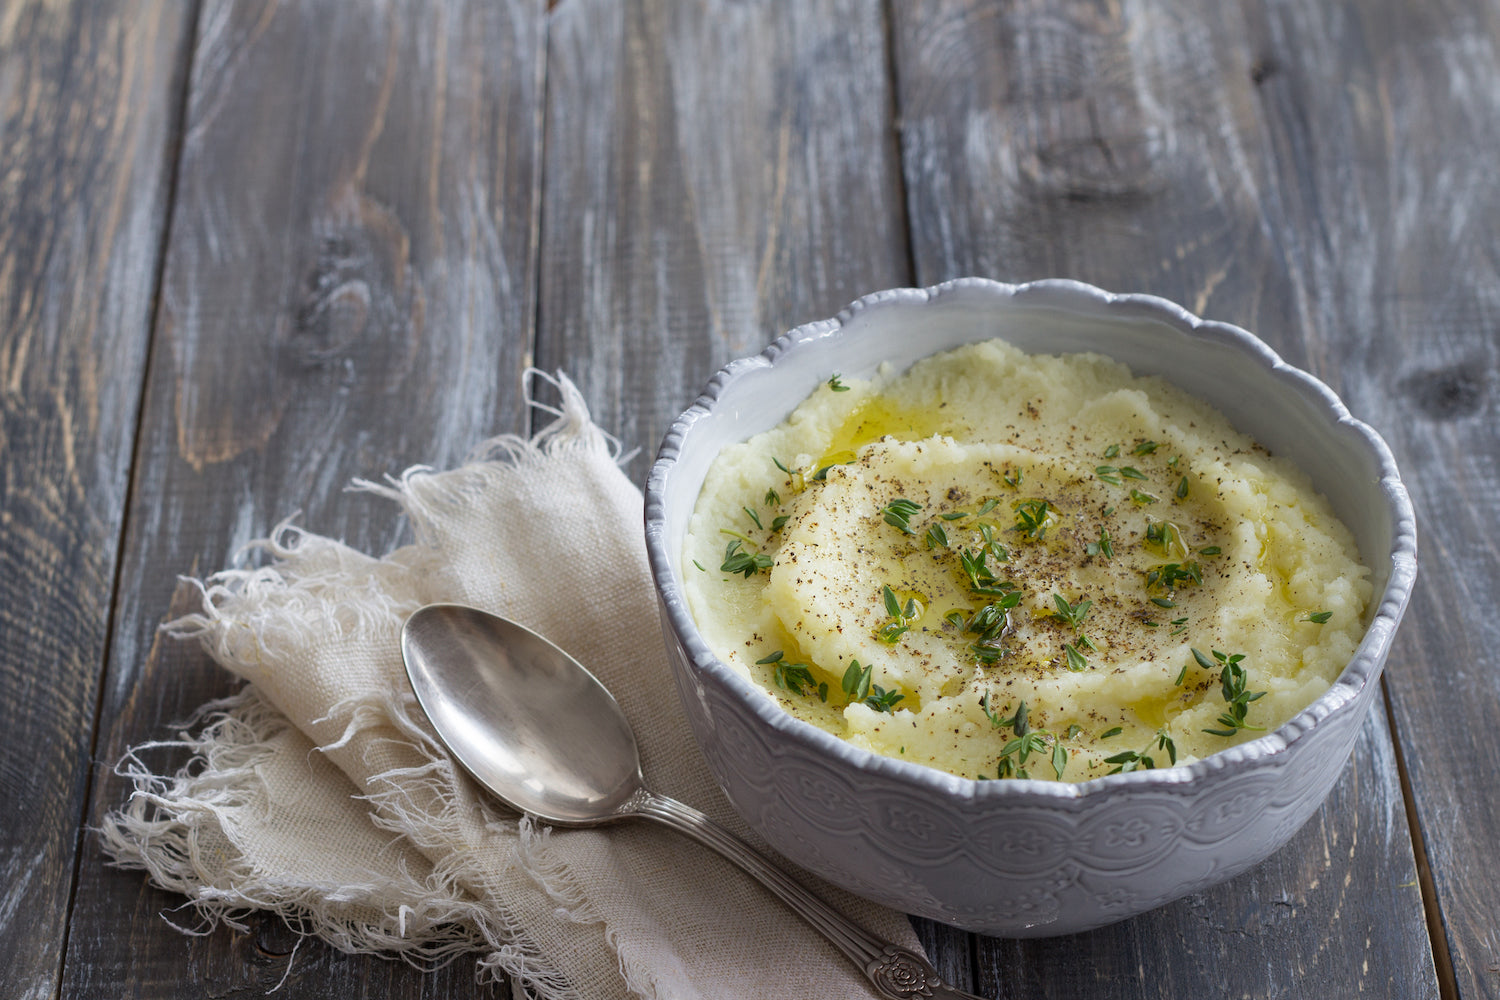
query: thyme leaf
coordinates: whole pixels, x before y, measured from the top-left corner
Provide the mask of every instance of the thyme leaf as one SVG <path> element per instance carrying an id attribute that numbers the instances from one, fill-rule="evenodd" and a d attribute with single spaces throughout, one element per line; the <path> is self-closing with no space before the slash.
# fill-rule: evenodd
<path id="1" fill-rule="evenodd" d="M 906 534 L 915 534 L 910 524 L 910 518 L 921 510 L 921 505 L 904 498 L 896 498 L 883 507 L 878 511 L 883 515 L 885 523 L 892 525 Z"/>
<path id="2" fill-rule="evenodd" d="M 1031 540 L 1042 540 L 1051 522 L 1049 502 L 1043 499 L 1020 501 L 1016 506 L 1016 521 L 1013 529 Z"/>
<path id="3" fill-rule="evenodd" d="M 882 594 L 883 602 L 888 614 L 893 617 L 901 617 L 901 611 L 900 603 L 890 585 L 882 585 Z"/>
<path id="4" fill-rule="evenodd" d="M 1202 567 L 1196 562 L 1190 561 L 1183 563 L 1168 563 L 1152 568 L 1146 572 L 1146 583 L 1148 590 L 1159 588 L 1170 593 L 1180 585 L 1190 583 L 1202 585 Z"/>
<path id="5" fill-rule="evenodd" d="M 1061 595 L 1055 592 L 1052 596 L 1059 616 L 1076 631 L 1080 631 L 1083 623 L 1092 609 L 1092 600 L 1083 599 L 1071 604 Z"/>
<path id="6" fill-rule="evenodd" d="M 1221 694 L 1227 709 L 1216 720 L 1221 728 L 1207 728 L 1202 730 L 1208 734 L 1229 738 L 1241 730 L 1263 731 L 1263 727 L 1251 725 L 1247 720 L 1249 704 L 1265 695 L 1266 691 L 1248 692 L 1246 671 L 1240 664 L 1244 658 L 1243 654 L 1225 654 L 1217 650 L 1211 650 L 1214 661 L 1222 667 L 1220 672 Z M 1202 666 L 1204 661 L 1199 650 L 1194 649 L 1194 656 Z"/>
<path id="7" fill-rule="evenodd" d="M 851 660 L 850 664 L 842 678 L 841 685 L 844 692 L 852 701 L 860 701 L 868 696 L 872 681 L 873 664 L 862 668 L 857 660 Z"/>
<path id="8" fill-rule="evenodd" d="M 1171 764 L 1176 764 L 1176 750 L 1174 741 L 1165 729 L 1159 729 L 1145 748 L 1139 751 L 1126 751 L 1105 758 L 1105 762 L 1116 765 L 1108 774 L 1126 773 L 1137 770 L 1157 768 L 1153 753 L 1165 750 Z"/>
<path id="9" fill-rule="evenodd" d="M 1085 548 L 1086 554 L 1090 556 L 1103 555 L 1106 560 L 1113 560 L 1114 554 L 1112 539 L 1107 529 L 1101 527 L 1099 538 L 1093 542 L 1086 543 Z"/>
<path id="10" fill-rule="evenodd" d="M 857 660 L 852 660 L 841 681 L 841 686 L 851 702 L 861 702 L 876 712 L 893 713 L 895 704 L 904 699 L 904 695 L 894 691 L 888 691 L 872 682 L 873 664 L 861 667 Z"/>
<path id="11" fill-rule="evenodd" d="M 769 569 L 774 563 L 773 558 L 763 553 L 741 551 L 741 539 L 733 539 L 726 547 L 724 560 L 720 567 L 721 571 L 733 574 L 738 573 L 748 579 L 761 569 Z"/>

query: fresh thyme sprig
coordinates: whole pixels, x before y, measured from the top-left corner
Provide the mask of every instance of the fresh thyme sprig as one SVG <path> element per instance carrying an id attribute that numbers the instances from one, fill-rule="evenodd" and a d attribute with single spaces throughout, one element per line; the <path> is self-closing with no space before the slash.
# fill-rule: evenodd
<path id="1" fill-rule="evenodd" d="M 888 691 L 878 685 L 874 685 L 870 696 L 864 699 L 864 704 L 876 711 L 894 715 L 894 706 L 905 697 L 894 690 Z"/>
<path id="2" fill-rule="evenodd" d="M 741 551 L 742 540 L 737 538 L 730 541 L 726 547 L 724 560 L 720 567 L 721 571 L 733 574 L 738 572 L 748 579 L 761 569 L 769 569 L 775 561 L 768 555 L 758 552 Z"/>
<path id="3" fill-rule="evenodd" d="M 1099 538 L 1093 542 L 1086 543 L 1085 550 L 1087 555 L 1092 556 L 1103 555 L 1106 560 L 1113 560 L 1114 556 L 1113 541 L 1107 529 L 1101 526 Z"/>
<path id="4" fill-rule="evenodd" d="M 805 470 L 793 470 L 778 457 L 772 456 L 771 460 L 777 469 L 781 471 L 786 477 L 786 487 L 794 493 L 798 492 L 805 487 L 809 477 Z M 770 498 L 774 493 L 777 497 L 776 503 L 780 504 L 780 497 L 773 488 L 767 491 L 767 503 L 770 503 Z"/>
<path id="5" fill-rule="evenodd" d="M 1095 470 L 1097 476 L 1103 481 L 1112 485 L 1118 486 L 1122 485 L 1122 479 L 1131 479 L 1141 481 L 1146 481 L 1148 477 L 1132 466 L 1117 467 L 1110 465 L 1099 465 Z"/>
<path id="6" fill-rule="evenodd" d="M 1332 618 L 1332 611 L 1318 611 L 1320 612 L 1311 613 L 1301 620 L 1318 624 L 1326 623 Z"/>
<path id="7" fill-rule="evenodd" d="M 1010 624 L 1007 612 L 1019 603 L 1021 595 L 1020 590 L 1013 590 L 996 602 L 987 603 L 963 624 L 965 634 L 974 634 L 978 637 L 970 649 L 982 663 L 992 663 L 1004 657 L 1002 642 Z"/>
<path id="8" fill-rule="evenodd" d="M 1088 668 L 1088 661 L 1074 644 L 1064 644 L 1066 664 L 1069 670 L 1073 672 L 1082 672 Z"/>
<path id="9" fill-rule="evenodd" d="M 922 510 L 921 505 L 904 498 L 898 498 L 891 501 L 878 511 L 883 515 L 885 523 L 892 525 L 906 534 L 916 534 L 910 524 L 911 517 Z"/>
<path id="10" fill-rule="evenodd" d="M 987 564 L 988 556 L 995 554 L 989 546 L 983 546 L 977 551 L 964 548 L 959 551 L 961 567 L 968 579 L 970 591 L 979 596 L 1000 598 L 1006 608 L 1014 607 L 1020 600 L 1019 590 L 1013 582 L 999 578 Z"/>
<path id="11" fill-rule="evenodd" d="M 1081 631 L 1083 622 L 1091 611 L 1093 606 L 1091 600 L 1083 599 L 1071 604 L 1061 595 L 1055 592 L 1052 594 L 1058 616 L 1076 631 Z"/>
<path id="12" fill-rule="evenodd" d="M 1015 507 L 1016 519 L 1013 530 L 1019 532 L 1026 538 L 1032 540 L 1042 540 L 1051 522 L 1049 502 L 1041 498 L 1018 502 Z"/>
<path id="13" fill-rule="evenodd" d="M 1082 626 L 1093 606 L 1091 600 L 1081 599 L 1075 603 L 1070 603 L 1061 595 L 1055 592 L 1052 596 L 1059 617 L 1072 628 L 1077 635 L 1075 643 L 1064 643 L 1064 649 L 1066 666 L 1070 671 L 1080 672 L 1088 669 L 1088 661 L 1079 647 L 1095 649 L 1094 645 L 1082 632 Z"/>
<path id="14" fill-rule="evenodd" d="M 832 391 L 837 392 L 844 392 L 849 391 L 850 387 L 842 383 L 840 373 L 834 372 L 827 381 L 827 384 Z"/>
<path id="15" fill-rule="evenodd" d="M 1171 764 L 1175 764 L 1177 755 L 1175 744 L 1170 734 L 1164 728 L 1158 730 L 1146 747 L 1139 751 L 1125 751 L 1106 758 L 1103 762 L 1116 765 L 1108 774 L 1126 773 L 1137 770 L 1152 769 L 1157 767 L 1153 753 L 1165 751 Z"/>
<path id="16" fill-rule="evenodd" d="M 1182 538 L 1181 531 L 1174 522 L 1153 520 L 1148 518 L 1145 534 L 1147 543 L 1157 546 L 1165 554 L 1169 556 L 1179 552 L 1185 554 L 1189 551 Z"/>
<path id="17" fill-rule="evenodd" d="M 876 632 L 876 639 L 891 646 L 898 641 L 900 636 L 910 630 L 910 625 L 920 617 L 923 609 L 915 598 L 909 598 L 904 608 L 890 585 L 882 585 L 883 603 L 889 617 Z"/>
<path id="18" fill-rule="evenodd" d="M 1241 664 L 1245 654 L 1227 654 L 1212 649 L 1212 660 L 1195 647 L 1191 652 L 1198 664 L 1208 670 L 1220 669 L 1221 695 L 1227 708 L 1216 720 L 1222 728 L 1205 728 L 1203 732 L 1222 737 L 1231 737 L 1241 730 L 1262 731 L 1263 727 L 1251 725 L 1247 720 L 1249 704 L 1265 695 L 1267 691 L 1251 692 L 1247 690 L 1247 675 Z"/>
<path id="19" fill-rule="evenodd" d="M 993 526 L 987 523 L 980 523 L 978 529 L 982 543 L 982 551 L 995 558 L 996 562 L 1008 562 L 1010 557 L 1007 548 L 999 542 L 995 535 L 995 530 Z"/>
<path id="20" fill-rule="evenodd" d="M 1025 766 L 1032 753 L 1042 753 L 1051 745 L 1050 761 L 1057 779 L 1063 778 L 1068 758 L 1067 750 L 1053 733 L 1043 729 L 1032 730 L 1028 723 L 1028 709 L 1024 699 L 1019 703 L 1013 715 L 1004 719 L 990 707 L 990 696 L 988 692 L 981 700 L 981 707 L 994 729 L 1012 728 L 1013 737 L 1003 745 L 997 765 L 997 778 L 1030 778 Z"/>
<path id="21" fill-rule="evenodd" d="M 982 517 L 994 509 L 999 503 L 998 498 L 989 498 L 983 502 L 979 508 L 972 512 L 959 510 L 943 513 L 939 515 L 942 520 L 947 521 L 958 520 L 972 516 L 977 517 Z"/>
<path id="22" fill-rule="evenodd" d="M 1027 720 L 1029 712 L 1027 704 L 1024 700 L 1019 702 L 1013 715 L 1008 718 L 1001 717 L 991 708 L 992 694 L 987 691 L 982 697 L 980 702 L 982 710 L 994 729 L 1012 727 L 1014 732 L 1018 735 L 1024 735 L 1028 728 Z"/>
<path id="23" fill-rule="evenodd" d="M 1182 563 L 1167 563 L 1148 570 L 1145 575 L 1147 590 L 1159 589 L 1169 593 L 1185 583 L 1202 584 L 1202 571 L 1199 563 L 1192 561 Z"/>
<path id="24" fill-rule="evenodd" d="M 852 660 L 842 679 L 841 686 L 851 702 L 860 702 L 877 712 L 893 713 L 895 704 L 904 699 L 904 695 L 894 691 L 889 691 L 872 682 L 873 664 L 861 667 L 857 660 Z"/>
<path id="25" fill-rule="evenodd" d="M 801 696 L 808 695 L 807 687 L 811 689 L 823 703 L 827 701 L 828 686 L 826 682 L 818 682 L 812 673 L 809 664 L 788 662 L 784 658 L 784 651 L 778 650 L 756 661 L 758 665 L 773 665 L 773 679 L 777 686 Z"/>

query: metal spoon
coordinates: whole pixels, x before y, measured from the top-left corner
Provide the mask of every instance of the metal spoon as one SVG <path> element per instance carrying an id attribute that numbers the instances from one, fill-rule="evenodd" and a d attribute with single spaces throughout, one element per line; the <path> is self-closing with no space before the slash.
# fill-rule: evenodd
<path id="1" fill-rule="evenodd" d="M 636 741 L 621 708 L 606 688 L 574 658 L 525 627 L 473 608 L 440 604 L 423 607 L 409 617 L 402 631 L 402 653 L 416 697 L 448 750 L 480 784 L 509 806 L 557 825 L 582 827 L 635 818 L 651 818 L 724 855 L 795 910 L 863 971 L 880 995 L 895 1000 L 916 996 L 952 1000 L 980 1000 L 973 995 L 947 986 L 923 957 L 869 933 L 823 902 L 753 849 L 690 807 L 644 787 Z"/>

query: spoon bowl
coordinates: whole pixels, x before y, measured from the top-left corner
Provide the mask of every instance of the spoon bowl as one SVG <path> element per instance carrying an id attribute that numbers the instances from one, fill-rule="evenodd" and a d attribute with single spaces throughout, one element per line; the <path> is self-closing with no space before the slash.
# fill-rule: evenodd
<path id="1" fill-rule="evenodd" d="M 459 605 L 428 605 L 411 616 L 402 632 L 402 654 L 418 701 L 454 757 L 480 783 L 517 810 L 559 825 L 587 826 L 609 821 L 643 786 L 638 749 L 632 730 L 612 695 L 586 668 L 541 636 L 512 621 Z"/>
<path id="2" fill-rule="evenodd" d="M 866 931 L 816 897 L 769 860 L 689 806 L 649 791 L 644 785 L 636 740 L 622 711 L 610 692 L 581 664 L 558 647 L 523 626 L 473 608 L 441 603 L 414 611 L 402 629 L 402 655 L 416 697 L 443 744 L 466 771 L 498 799 L 516 809 L 561 826 L 589 826 L 631 818 L 648 819 L 670 827 L 725 856 L 794 909 L 863 971 L 880 995 L 895 1000 L 915 996 L 953 1000 L 978 999 L 946 985 L 923 957 Z"/>

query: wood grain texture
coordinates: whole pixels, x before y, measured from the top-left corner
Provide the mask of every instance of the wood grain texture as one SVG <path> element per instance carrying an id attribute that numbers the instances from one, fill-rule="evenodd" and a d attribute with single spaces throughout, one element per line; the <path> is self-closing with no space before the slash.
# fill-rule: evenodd
<path id="1" fill-rule="evenodd" d="M 666 427 L 724 362 L 759 350 L 792 325 L 831 315 L 861 294 L 909 280 L 891 117 L 885 29 L 878 6 L 853 0 L 775 3 L 573 0 L 555 9 L 549 41 L 547 144 L 538 360 L 543 367 L 571 366 L 600 423 L 643 451 L 628 468 L 640 483 Z"/>
<path id="2" fill-rule="evenodd" d="M 226 564 L 236 549 L 300 508 L 302 525 L 379 552 L 401 537 L 389 503 L 341 491 L 350 478 L 398 472 L 411 463 L 451 464 L 487 435 L 525 426 L 519 380 L 532 346 L 544 11 L 539 2 L 341 4 L 213 1 L 202 7 L 192 62 L 187 117 L 148 386 L 102 714 L 99 757 L 111 764 L 126 746 L 166 734 L 204 700 L 230 690 L 230 678 L 195 651 L 154 633 L 172 607 L 175 574 L 206 574 Z M 500 988 L 475 991 L 471 962 L 427 976 L 397 962 L 339 956 L 318 942 L 294 943 L 276 922 L 254 921 L 254 933 L 182 937 L 162 917 L 179 899 L 145 887 L 139 873 L 107 870 L 92 839 L 86 844 L 63 990 L 69 998 L 259 996 L 275 985 L 297 997 L 500 995 Z M 95 782 L 95 818 L 121 800 L 127 789 L 105 773 Z"/>
<path id="3" fill-rule="evenodd" d="M 1286 307 L 1292 282 L 1271 250 L 1271 238 L 1259 216 L 1266 191 L 1251 55 L 1242 41 L 1246 28 L 1233 7 L 1204 3 L 986 2 L 979 0 L 894 4 L 898 97 L 915 266 L 922 285 L 970 273 L 1013 282 L 1067 276 L 1120 292 L 1152 292 L 1174 298 L 1195 312 L 1255 329 L 1294 364 L 1303 360 L 1297 318 Z"/>
<path id="4" fill-rule="evenodd" d="M 1441 917 L 1442 954 L 1454 996 L 1500 998 L 1500 884 L 1492 875 L 1500 845 L 1500 673 L 1494 668 L 1500 625 L 1491 610 L 1500 591 L 1500 435 L 1500 291 L 1494 234 L 1500 226 L 1500 191 L 1494 169 L 1500 134 L 1500 19 L 1493 4 L 1463 0 L 1418 5 L 1347 2 L 1308 7 L 1272 0 L 1253 16 L 1251 35 L 1269 69 L 1259 88 L 1283 201 L 1272 224 L 1285 240 L 1282 254 L 1297 274 L 1297 310 L 1309 317 L 1310 353 L 1318 371 L 1341 390 L 1355 414 L 1376 426 L 1390 443 L 1418 511 L 1422 569 L 1413 601 L 1385 676 Z"/>
<path id="5" fill-rule="evenodd" d="M 183 8 L 175 3 L 38 3 L 0 2 L 0 635 L 4 635 L 0 680 L 0 997 L 52 997 L 57 989 L 80 823 L 84 808 L 97 689 L 104 662 L 109 607 L 149 336 L 152 296 L 164 225 L 174 97 L 186 51 Z"/>
<path id="6" fill-rule="evenodd" d="M 549 38 L 547 132 L 538 359 L 542 368 L 564 367 L 580 383 L 597 421 L 640 452 L 627 468 L 642 483 L 665 428 L 725 362 L 757 352 L 787 328 L 834 314 L 862 293 L 909 283 L 904 216 L 894 142 L 886 29 L 878 5 L 838 0 L 791 4 L 571 1 L 555 10 Z M 970 935 L 921 920 L 917 932 L 942 973 L 953 983 L 971 982 Z"/>
<path id="7" fill-rule="evenodd" d="M 874 289 L 974 273 L 1010 280 L 1061 275 L 1170 297 L 1205 315 L 1242 324 L 1330 383 L 1391 442 L 1418 505 L 1425 568 L 1386 675 L 1391 714 L 1374 713 L 1330 802 L 1284 851 L 1233 882 L 1115 927 L 1055 941 L 993 942 L 925 922 L 917 930 L 945 974 L 993 997 L 1289 996 L 1500 997 L 1500 888 L 1492 860 L 1500 844 L 1500 674 L 1493 669 L 1500 507 L 1495 156 L 1500 126 L 1500 14 L 1489 0 L 1161 0 L 809 0 L 573 0 L 84 2 L 0 0 L 0 636 L 0 997 L 254 996 L 484 997 L 465 962 L 425 976 L 396 963 L 345 957 L 268 919 L 190 939 L 167 926 L 180 900 L 104 863 L 81 829 L 125 794 L 107 765 L 231 685 L 217 666 L 153 631 L 173 610 L 175 574 L 210 572 L 284 516 L 375 550 L 401 537 L 383 502 L 340 492 L 350 477 L 455 461 L 484 434 L 526 426 L 518 375 L 531 358 L 576 377 L 601 423 L 641 452 L 628 468 L 641 481 L 663 429 L 720 364 Z M 1435 969 L 1394 758 L 1400 748 L 1436 907 Z"/>
<path id="8" fill-rule="evenodd" d="M 1318 321 L 1295 292 L 1309 279 L 1285 248 L 1326 237 L 1327 219 L 1317 212 L 1285 207 L 1298 196 L 1296 158 L 1273 142 L 1258 88 L 1270 70 L 1249 44 L 1255 10 L 1196 3 L 941 3 L 894 4 L 898 98 L 916 270 L 923 283 L 972 272 L 1015 281 L 1047 276 L 1076 277 L 1117 291 L 1153 291 L 1197 311 L 1255 329 L 1292 363 L 1309 364 L 1319 348 Z M 1285 850 L 1229 884 L 1087 936 L 1022 943 L 979 942 L 980 991 L 1006 997 L 1300 996 L 1368 990 L 1376 995 L 1435 996 L 1438 990 L 1387 719 L 1380 711 L 1370 721 L 1332 798 Z"/>

